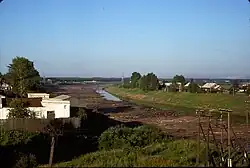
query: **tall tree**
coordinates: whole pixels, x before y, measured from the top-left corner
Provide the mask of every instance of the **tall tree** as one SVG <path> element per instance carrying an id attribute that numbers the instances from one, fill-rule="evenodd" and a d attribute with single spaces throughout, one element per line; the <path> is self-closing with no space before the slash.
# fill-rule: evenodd
<path id="1" fill-rule="evenodd" d="M 40 81 L 40 77 L 39 73 L 35 68 L 33 62 L 24 57 L 18 57 L 18 56 L 12 59 L 12 65 L 11 63 L 8 67 L 8 72 L 6 75 L 6 77 L 8 81 L 11 85 L 14 93 L 18 94 L 21 96 L 25 96 L 28 91 L 32 91 L 37 89 L 39 87 Z"/>
<path id="2" fill-rule="evenodd" d="M 150 91 L 157 90 L 159 87 L 159 81 L 157 77 L 154 73 L 148 73 L 148 74 L 143 76 L 140 80 L 140 88 L 145 91 Z"/>
<path id="3" fill-rule="evenodd" d="M 131 87 L 134 88 L 139 87 L 139 81 L 141 77 L 141 74 L 137 72 L 133 72 L 131 76 L 131 80 L 130 78 L 131 82 Z"/>
<path id="4" fill-rule="evenodd" d="M 179 88 L 180 86 L 179 91 L 182 91 L 184 87 L 185 81 L 185 77 L 182 75 L 175 75 L 173 78 L 172 83 L 176 83 L 175 84 L 179 82 L 182 84 L 179 86 Z"/>

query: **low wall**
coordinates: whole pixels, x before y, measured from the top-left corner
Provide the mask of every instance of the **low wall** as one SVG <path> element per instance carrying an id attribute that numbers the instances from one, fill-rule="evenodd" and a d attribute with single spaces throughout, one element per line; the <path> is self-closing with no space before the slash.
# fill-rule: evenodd
<path id="1" fill-rule="evenodd" d="M 21 130 L 33 132 L 39 132 L 44 131 L 44 128 L 50 123 L 51 119 L 29 119 L 21 118 L 17 118 L 15 119 L 1 119 L 0 122 L 1 128 L 3 128 L 5 130 Z M 74 128 L 78 128 L 81 126 L 81 122 L 80 118 L 73 117 L 75 118 L 63 118 L 55 119 L 62 121 L 62 124 L 69 124 L 71 123 Z"/>

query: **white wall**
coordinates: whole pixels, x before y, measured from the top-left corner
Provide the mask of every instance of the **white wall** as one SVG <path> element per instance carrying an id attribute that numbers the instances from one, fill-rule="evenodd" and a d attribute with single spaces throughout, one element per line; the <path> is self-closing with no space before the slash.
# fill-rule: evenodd
<path id="1" fill-rule="evenodd" d="M 28 109 L 32 111 L 36 112 L 37 116 L 37 118 L 47 118 L 47 111 L 54 111 L 55 113 L 55 118 L 69 118 L 70 116 L 70 101 L 56 101 L 44 100 L 43 99 L 42 104 L 45 107 L 29 107 Z M 0 108 L 0 119 L 7 119 L 7 118 L 9 111 L 10 108 L 6 107 L 2 108 Z"/>
<path id="2" fill-rule="evenodd" d="M 53 111 L 55 112 L 55 118 L 66 118 L 70 117 L 70 101 L 53 100 L 42 100 L 42 104 L 46 109 L 46 111 Z M 47 112 L 46 113 L 46 118 L 47 116 Z"/>

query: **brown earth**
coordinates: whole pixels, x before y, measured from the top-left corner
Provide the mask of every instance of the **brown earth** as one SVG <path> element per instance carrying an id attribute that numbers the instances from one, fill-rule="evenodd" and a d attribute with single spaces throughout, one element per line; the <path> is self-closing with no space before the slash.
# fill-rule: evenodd
<path id="1" fill-rule="evenodd" d="M 194 116 L 179 116 L 174 112 L 141 106 L 122 101 L 122 102 L 109 101 L 105 99 L 95 92 L 97 85 L 68 85 L 60 87 L 60 91 L 56 92 L 56 94 L 66 94 L 72 96 L 70 100 L 72 106 L 91 108 L 93 109 L 96 108 L 107 113 L 108 112 L 103 109 L 107 108 L 109 112 L 110 109 L 116 109 L 116 111 L 112 113 L 109 113 L 110 118 L 124 122 L 130 122 L 134 121 L 156 126 L 160 128 L 164 131 L 176 137 L 183 138 L 189 138 L 196 139 L 198 134 L 198 118 Z M 233 125 L 231 132 L 231 138 L 239 140 L 241 145 L 245 146 L 246 141 L 248 138 L 248 134 L 249 130 L 246 125 Z M 217 142 L 221 140 L 221 126 L 227 127 L 225 120 L 222 125 L 215 117 L 211 119 L 212 132 L 210 132 L 210 140 L 214 140 L 213 139 L 212 131 Z M 204 131 L 203 135 L 201 131 L 201 139 L 203 139 L 205 134 L 207 134 L 208 130 L 208 117 L 201 117 L 200 119 L 202 127 Z M 227 142 L 227 134 L 226 129 L 223 128 L 223 134 L 222 138 L 225 143 Z M 138 95 L 138 99 L 144 96 L 142 95 Z M 232 132 L 235 132 L 235 137 L 234 134 Z"/>

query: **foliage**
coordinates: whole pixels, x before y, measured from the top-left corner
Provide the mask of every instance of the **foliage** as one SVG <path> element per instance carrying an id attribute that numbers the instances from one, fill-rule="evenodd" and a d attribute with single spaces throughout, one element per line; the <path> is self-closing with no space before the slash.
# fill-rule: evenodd
<path id="1" fill-rule="evenodd" d="M 175 83 L 179 82 L 183 84 L 185 83 L 185 77 L 182 75 L 175 75 L 172 80 L 173 83 Z"/>
<path id="2" fill-rule="evenodd" d="M 10 131 L 2 131 L 0 135 L 0 145 L 3 146 L 13 146 L 21 144 L 26 144 L 31 141 L 33 137 L 39 136 L 39 133 L 33 133 L 24 131 L 12 130 Z"/>
<path id="3" fill-rule="evenodd" d="M 176 141 L 165 141 L 153 143 L 145 147 L 136 148 L 116 149 L 106 151 L 106 150 L 99 151 L 92 153 L 87 154 L 71 161 L 58 164 L 54 167 L 80 167 L 84 166 L 89 167 L 146 167 L 155 167 L 190 166 L 195 166 L 196 148 L 196 142 L 191 140 L 178 140 Z M 201 148 L 200 157 L 201 165 L 204 161 L 205 144 L 201 143 Z"/>
<path id="4" fill-rule="evenodd" d="M 191 79 L 190 84 L 188 87 L 188 91 L 191 93 L 196 93 L 200 92 L 200 88 L 199 85 L 194 82 L 193 79 Z"/>
<path id="5" fill-rule="evenodd" d="M 78 117 L 84 120 L 87 119 L 87 114 L 84 108 L 79 108 L 78 112 L 77 116 L 78 114 Z"/>
<path id="6" fill-rule="evenodd" d="M 21 154 L 20 158 L 19 159 L 16 163 L 14 167 L 15 168 L 34 168 L 38 167 L 38 163 L 37 163 L 35 155 L 31 154 L 27 155 Z"/>
<path id="7" fill-rule="evenodd" d="M 141 77 L 141 74 L 137 72 L 133 72 L 130 79 L 131 81 L 131 88 L 135 88 L 139 87 L 139 81 Z"/>
<path id="8" fill-rule="evenodd" d="M 250 95 L 250 86 L 249 84 L 246 91 L 247 95 Z"/>
<path id="9" fill-rule="evenodd" d="M 12 63 L 8 66 L 8 72 L 6 75 L 6 80 L 11 84 L 13 92 L 20 95 L 21 96 L 25 96 L 29 90 L 36 90 L 39 86 L 40 80 L 40 76 L 38 71 L 34 68 L 34 64 L 31 61 L 24 57 L 18 57 L 18 56 L 12 59 Z"/>
<path id="10" fill-rule="evenodd" d="M 16 98 L 18 99 L 13 99 L 10 103 L 10 105 L 9 103 L 11 109 L 9 109 L 8 118 L 34 118 L 36 117 L 36 113 L 32 111 L 27 108 L 26 108 L 28 104 L 27 105 L 27 101 L 22 100 L 24 99 L 20 99 Z"/>
<path id="11" fill-rule="evenodd" d="M 148 126 L 141 126 L 133 128 L 123 127 L 124 126 L 119 126 L 117 127 L 112 127 L 107 130 L 103 132 L 99 139 L 99 148 L 102 149 L 108 150 L 113 149 L 123 148 L 136 147 L 142 147 L 150 144 L 154 142 L 158 142 L 163 140 L 165 138 L 163 133 L 159 130 L 155 128 Z"/>
<path id="12" fill-rule="evenodd" d="M 179 86 L 180 85 L 176 85 L 176 87 L 181 87 L 178 89 L 181 91 L 183 91 L 185 81 L 185 77 L 182 75 L 175 75 L 172 80 L 173 85 L 178 83 L 179 82 L 182 84 Z"/>
<path id="13" fill-rule="evenodd" d="M 158 89 L 159 87 L 159 81 L 157 77 L 154 73 L 148 73 L 148 74 L 143 76 L 140 80 L 139 82 L 140 84 L 140 89 L 144 90 L 145 91 L 153 91 Z"/>

